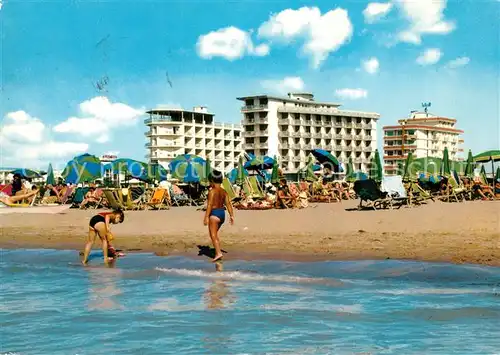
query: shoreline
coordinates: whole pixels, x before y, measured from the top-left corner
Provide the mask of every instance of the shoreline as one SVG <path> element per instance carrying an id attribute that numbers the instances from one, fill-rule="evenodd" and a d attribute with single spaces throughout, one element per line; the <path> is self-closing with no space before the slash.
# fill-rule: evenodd
<path id="1" fill-rule="evenodd" d="M 350 211 L 357 206 L 357 201 L 347 201 L 342 203 L 319 204 L 314 208 L 298 210 L 236 211 L 236 223 L 231 227 L 228 222 L 221 229 L 221 247 L 229 253 L 225 255 L 225 260 L 276 260 L 298 262 L 366 260 L 379 260 L 388 259 L 500 266 L 500 211 L 500 201 L 453 203 L 437 202 L 422 206 L 397 210 L 367 211 Z M 202 225 L 203 212 L 189 207 L 175 208 L 165 211 L 126 211 L 125 223 L 112 227 L 116 238 L 114 244 L 116 248 L 129 252 L 150 252 L 160 256 L 176 256 L 199 257 L 199 246 L 211 246 L 206 227 Z M 24 248 L 81 250 L 84 244 L 90 217 L 99 211 L 70 210 L 62 215 L 5 215 L 0 217 L 0 248 L 9 249 Z M 99 249 L 96 242 L 93 249 Z"/>

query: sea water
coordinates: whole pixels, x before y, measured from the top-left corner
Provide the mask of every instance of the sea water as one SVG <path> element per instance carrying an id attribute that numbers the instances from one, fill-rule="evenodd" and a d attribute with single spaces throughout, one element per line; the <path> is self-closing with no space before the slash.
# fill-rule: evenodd
<path id="1" fill-rule="evenodd" d="M 89 267 L 79 266 L 78 252 L 47 250 L 0 250 L 1 291 L 0 296 L 0 354 L 7 354 L 183 354 L 500 354 L 500 269 L 491 267 L 395 261 L 364 261 L 297 263 L 277 261 L 226 261 L 219 273 L 207 258 L 192 259 L 181 257 L 158 257 L 148 254 L 130 254 L 118 260 L 114 268 L 103 268 L 101 259 L 93 259 Z"/>

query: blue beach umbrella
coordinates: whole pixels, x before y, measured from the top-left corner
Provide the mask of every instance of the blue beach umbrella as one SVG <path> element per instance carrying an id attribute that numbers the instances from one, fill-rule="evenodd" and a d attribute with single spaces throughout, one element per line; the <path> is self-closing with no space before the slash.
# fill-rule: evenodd
<path id="1" fill-rule="evenodd" d="M 235 184 L 238 174 L 238 168 L 233 168 L 227 175 L 227 177 L 232 184 Z M 249 175 L 247 170 L 243 169 L 243 174 L 244 176 L 248 176 Z"/>
<path id="2" fill-rule="evenodd" d="M 195 155 L 188 154 L 180 155 L 170 162 L 169 167 L 170 172 L 173 178 L 177 179 L 185 183 L 199 183 L 201 178 L 203 177 L 206 161 L 200 157 Z"/>
<path id="3" fill-rule="evenodd" d="M 343 170 L 339 162 L 336 157 L 335 157 L 329 152 L 325 150 L 321 149 L 314 149 L 311 153 L 317 160 L 319 163 L 325 166 L 331 170 L 333 172 L 342 172 Z"/>
<path id="4" fill-rule="evenodd" d="M 244 164 L 244 168 L 249 171 L 261 170 L 265 170 L 272 169 L 274 164 L 274 159 L 268 156 L 254 156 L 248 161 Z"/>
<path id="5" fill-rule="evenodd" d="M 23 179 L 27 179 L 40 178 L 43 174 L 39 172 L 29 169 L 16 169 L 12 171 L 9 173 L 14 174 L 19 174 Z"/>
<path id="6" fill-rule="evenodd" d="M 121 158 L 113 161 L 111 165 L 111 168 L 114 174 L 125 173 L 125 175 L 137 179 L 144 180 L 148 178 L 148 164 L 136 160 L 125 158 Z"/>
<path id="7" fill-rule="evenodd" d="M 83 182 L 91 182 L 96 180 L 102 178 L 103 166 L 99 158 L 95 156 L 88 154 L 84 154 L 74 158 L 68 162 L 65 168 L 62 173 L 62 177 L 64 178 L 67 183 L 77 184 Z"/>

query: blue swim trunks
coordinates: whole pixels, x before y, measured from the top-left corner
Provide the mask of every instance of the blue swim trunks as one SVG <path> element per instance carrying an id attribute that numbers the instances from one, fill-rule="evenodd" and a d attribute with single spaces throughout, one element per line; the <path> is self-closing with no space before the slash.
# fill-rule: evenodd
<path id="1" fill-rule="evenodd" d="M 215 209 L 212 209 L 210 215 L 210 216 L 214 216 L 218 218 L 219 218 L 220 222 L 219 225 L 219 229 L 225 221 L 225 209 L 223 208 L 219 208 Z"/>

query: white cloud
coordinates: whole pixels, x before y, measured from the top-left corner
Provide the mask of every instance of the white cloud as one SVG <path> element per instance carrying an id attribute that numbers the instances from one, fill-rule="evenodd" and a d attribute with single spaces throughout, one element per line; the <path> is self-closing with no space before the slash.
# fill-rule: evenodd
<path id="1" fill-rule="evenodd" d="M 419 57 L 416 60 L 417 63 L 421 65 L 431 65 L 435 64 L 439 61 L 442 56 L 442 51 L 441 53 L 440 49 L 434 48 L 430 48 L 421 53 Z"/>
<path id="2" fill-rule="evenodd" d="M 268 21 L 264 22 L 258 29 L 258 36 L 267 39 L 288 44 L 294 40 L 299 39 L 303 40 L 302 52 L 310 56 L 313 68 L 318 68 L 331 52 L 335 51 L 351 39 L 353 31 L 353 27 L 346 10 L 339 8 L 327 12 L 322 15 L 320 10 L 316 7 L 303 7 L 297 10 L 287 9 L 275 14 L 271 15 Z"/>
<path id="3" fill-rule="evenodd" d="M 468 65 L 470 61 L 470 58 L 468 57 L 459 57 L 455 59 L 448 62 L 446 66 L 448 68 L 454 69 Z"/>
<path id="4" fill-rule="evenodd" d="M 274 92 L 282 94 L 292 91 L 300 91 L 304 89 L 304 83 L 301 77 L 286 77 L 281 80 L 265 80 L 261 82 L 261 86 L 265 89 Z"/>
<path id="5" fill-rule="evenodd" d="M 109 141 L 111 129 L 119 128 L 121 126 L 130 126 L 135 124 L 140 116 L 143 115 L 144 109 L 136 109 L 122 103 L 111 103 L 107 97 L 96 97 L 89 100 L 82 102 L 79 106 L 81 117 L 71 117 L 64 121 L 54 127 L 54 131 L 58 133 L 70 133 L 80 135 L 84 137 L 89 137 L 94 136 L 97 142 L 102 143 Z"/>
<path id="6" fill-rule="evenodd" d="M 230 61 L 241 58 L 246 55 L 265 56 L 269 54 L 270 49 L 268 45 L 262 44 L 255 47 L 251 38 L 250 33 L 242 30 L 233 26 L 210 32 L 207 34 L 199 36 L 197 44 L 197 51 L 199 56 L 205 59 L 210 59 L 214 57 L 223 57 Z"/>
<path id="7" fill-rule="evenodd" d="M 362 66 L 365 71 L 370 74 L 374 74 L 378 72 L 379 68 L 379 62 L 377 58 L 373 57 L 369 58 L 369 59 L 362 61 Z"/>
<path id="8" fill-rule="evenodd" d="M 421 36 L 427 34 L 447 34 L 453 31 L 456 27 L 455 23 L 451 21 L 446 21 L 444 17 L 444 11 L 446 7 L 447 0 L 396 0 L 396 3 L 407 20 L 409 21 L 410 25 L 408 29 L 399 33 L 397 37 L 399 41 L 415 44 L 421 44 Z"/>
<path id="9" fill-rule="evenodd" d="M 364 89 L 358 88 L 354 89 L 350 88 L 342 88 L 344 89 L 339 89 L 335 91 L 336 96 L 340 98 L 345 99 L 355 100 L 365 98 L 368 96 L 368 92 Z"/>
<path id="10" fill-rule="evenodd" d="M 77 154 L 83 153 L 88 150 L 88 144 L 82 143 L 62 141 L 55 141 L 50 135 L 50 131 L 40 119 L 32 116 L 24 111 L 9 112 L 5 117 L 4 122 L 0 130 L 0 144 L 2 147 L 2 152 L 0 158 L 3 164 L 15 165 L 16 167 L 36 166 L 44 169 L 49 160 L 71 157 Z"/>
<path id="11" fill-rule="evenodd" d="M 366 23 L 373 23 L 381 19 L 387 15 L 391 10 L 393 8 L 393 4 L 389 2 L 385 3 L 379 3 L 375 2 L 373 3 L 369 3 L 365 9 L 364 9 L 363 13 L 365 20 Z"/>

